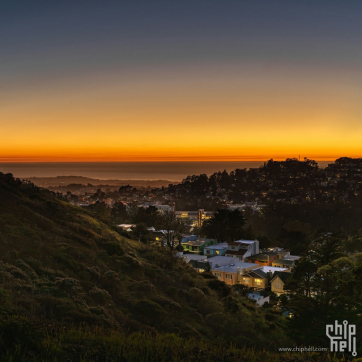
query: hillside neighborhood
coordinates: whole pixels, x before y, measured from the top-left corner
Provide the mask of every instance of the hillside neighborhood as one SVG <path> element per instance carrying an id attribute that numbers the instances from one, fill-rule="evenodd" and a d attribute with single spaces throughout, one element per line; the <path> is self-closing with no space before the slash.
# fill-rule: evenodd
<path id="1" fill-rule="evenodd" d="M 248 291 L 247 295 L 261 305 L 269 300 L 270 295 L 281 296 L 284 292 L 284 285 L 291 275 L 291 271 L 301 252 L 305 252 L 308 242 L 303 232 L 307 233 L 308 224 L 300 224 L 296 230 L 293 229 L 288 242 L 278 243 L 267 239 L 282 240 L 286 233 L 282 228 L 280 234 L 273 238 L 268 234 L 261 237 L 262 248 L 258 239 L 258 230 L 250 230 L 252 221 L 265 218 L 265 210 L 270 210 L 277 205 L 300 205 L 305 208 L 309 205 L 351 204 L 362 191 L 362 160 L 344 157 L 338 159 L 322 170 L 314 160 L 287 159 L 283 161 L 270 160 L 259 168 L 219 172 L 210 176 L 204 175 L 186 177 L 181 183 L 158 188 L 142 187 L 136 188 L 127 184 L 119 188 L 112 186 L 98 188 L 92 185 L 76 185 L 62 186 L 59 190 L 58 197 L 68 200 L 71 204 L 79 206 L 104 219 L 110 220 L 126 236 L 160 246 L 169 246 L 176 251 L 178 256 L 200 273 L 207 272 L 228 285 L 239 285 Z M 213 229 L 207 230 L 206 225 L 220 214 L 220 210 L 225 210 L 224 216 L 239 212 L 239 219 L 232 224 L 231 229 L 241 229 L 224 237 Z M 164 215 L 171 215 L 172 222 L 166 226 L 161 220 Z M 291 255 L 291 250 L 297 250 L 297 255 Z M 299 242 L 304 244 L 303 248 L 298 247 Z M 58 189 L 52 186 L 53 192 Z"/>

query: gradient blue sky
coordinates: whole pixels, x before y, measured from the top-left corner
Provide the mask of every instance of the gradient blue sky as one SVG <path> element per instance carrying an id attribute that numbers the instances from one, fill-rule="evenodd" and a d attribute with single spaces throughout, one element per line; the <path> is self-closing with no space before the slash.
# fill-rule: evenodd
<path id="1" fill-rule="evenodd" d="M 362 1 L 356 1 L 130 1 L 0 1 L 0 131 L 4 138 L 0 145 L 0 160 L 18 161 L 149 160 L 263 159 L 303 155 L 319 159 L 361 155 L 362 115 L 361 89 L 362 73 Z"/>

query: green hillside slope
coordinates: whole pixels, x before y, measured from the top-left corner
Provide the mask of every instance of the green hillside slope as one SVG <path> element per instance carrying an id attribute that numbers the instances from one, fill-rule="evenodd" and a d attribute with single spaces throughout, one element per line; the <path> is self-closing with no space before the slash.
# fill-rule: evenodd
<path id="1" fill-rule="evenodd" d="M 277 310 L 270 308 L 256 308 L 253 303 L 210 275 L 200 275 L 183 262 L 164 250 L 148 246 L 121 236 L 116 229 L 91 216 L 87 211 L 56 198 L 49 192 L 0 173 L 0 361 L 55 361 L 72 360 L 76 361 L 149 360 L 210 360 L 217 355 L 224 356 L 221 360 L 238 360 L 260 349 L 269 349 L 271 354 L 278 347 L 294 345 L 287 337 L 286 321 Z M 288 360 L 288 355 L 270 354 L 270 360 Z M 259 352 L 255 360 L 263 360 L 266 352 Z"/>

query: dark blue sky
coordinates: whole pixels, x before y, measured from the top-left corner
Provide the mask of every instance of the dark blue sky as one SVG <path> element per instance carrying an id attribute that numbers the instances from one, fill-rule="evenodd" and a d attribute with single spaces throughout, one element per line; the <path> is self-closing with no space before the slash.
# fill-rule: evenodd
<path id="1" fill-rule="evenodd" d="M 264 61 L 315 62 L 357 64 L 361 61 L 362 25 L 362 1 L 272 1 L 137 1 L 6 1 L 0 1 L 0 38 L 1 60 L 6 64 L 28 58 L 35 68 L 42 65 L 41 56 L 48 60 L 62 52 L 64 59 L 70 61 L 69 67 L 78 70 L 79 62 L 84 66 L 111 65 L 115 63 L 158 62 L 232 61 L 247 58 Z M 96 57 L 84 63 L 84 58 L 91 54 Z M 115 53 L 123 54 L 124 59 L 114 59 Z M 45 68 L 52 66 L 57 70 L 57 64 L 44 64 Z"/>

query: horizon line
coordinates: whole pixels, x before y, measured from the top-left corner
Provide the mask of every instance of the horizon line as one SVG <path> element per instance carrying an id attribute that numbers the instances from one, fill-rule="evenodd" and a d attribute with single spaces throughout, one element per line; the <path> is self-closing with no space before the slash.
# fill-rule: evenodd
<path id="1" fill-rule="evenodd" d="M 171 162 L 266 162 L 270 160 L 279 161 L 284 161 L 287 159 L 295 158 L 301 161 L 304 161 L 304 157 L 299 158 L 297 157 L 286 157 L 276 156 L 278 157 L 252 158 L 244 157 L 246 158 L 233 158 L 227 157 L 223 158 L 219 157 L 211 158 L 203 158 L 199 157 L 191 158 L 174 157 L 164 158 L 146 158 L 126 159 L 122 160 L 118 159 L 80 159 L 63 159 L 59 160 L 55 159 L 50 160 L 46 159 L 12 159 L 0 157 L 0 164 L 17 163 L 21 164 L 30 163 L 28 164 L 37 163 L 75 163 L 141 163 L 164 162 L 164 163 Z M 307 157 L 308 160 L 321 161 L 334 161 L 339 158 L 344 157 L 356 158 L 351 156 L 317 157 L 311 157 Z"/>

